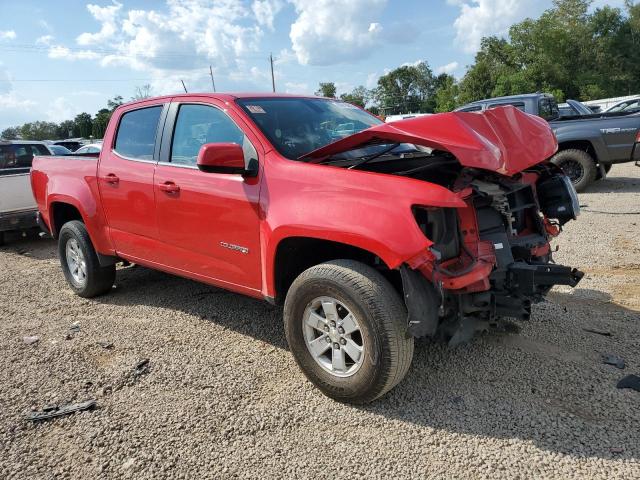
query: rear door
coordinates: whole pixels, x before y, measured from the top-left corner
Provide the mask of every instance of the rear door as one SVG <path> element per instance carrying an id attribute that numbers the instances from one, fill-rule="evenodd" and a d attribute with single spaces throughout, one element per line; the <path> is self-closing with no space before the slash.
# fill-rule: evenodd
<path id="1" fill-rule="evenodd" d="M 120 115 L 116 132 L 109 138 L 105 138 L 98 168 L 98 179 L 101 198 L 112 240 L 118 254 L 136 259 L 154 260 L 156 251 L 152 246 L 157 235 L 153 181 L 154 170 L 158 159 L 160 133 L 168 104 L 156 102 L 135 105 Z"/>
<path id="2" fill-rule="evenodd" d="M 238 174 L 205 173 L 197 168 L 196 159 L 201 146 L 206 143 L 236 142 L 244 147 L 246 163 L 253 158 L 258 160 L 257 148 L 262 149 L 257 140 L 236 114 L 214 100 L 204 103 L 196 97 L 192 103 L 186 98 L 172 104 L 167 120 L 162 143 L 161 160 L 156 169 L 155 180 L 156 215 L 158 227 L 158 237 L 169 266 L 177 270 L 194 274 L 198 277 L 204 277 L 229 288 L 236 286 L 256 290 L 261 289 L 260 250 L 260 219 L 259 196 L 261 172 L 256 178 L 244 178 Z"/>

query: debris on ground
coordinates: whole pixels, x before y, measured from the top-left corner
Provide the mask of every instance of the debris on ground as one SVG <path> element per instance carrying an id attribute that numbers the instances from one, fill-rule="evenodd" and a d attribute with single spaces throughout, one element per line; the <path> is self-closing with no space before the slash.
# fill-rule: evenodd
<path id="1" fill-rule="evenodd" d="M 80 331 L 80 322 L 78 321 L 76 321 L 72 323 L 69 329 L 71 332 L 76 333 Z"/>
<path id="2" fill-rule="evenodd" d="M 91 399 L 84 402 L 69 404 L 59 407 L 56 405 L 47 405 L 40 411 L 35 411 L 29 412 L 26 416 L 26 420 L 31 421 L 39 421 L 46 420 L 74 413 L 80 411 L 89 410 L 95 408 L 97 404 L 95 400 Z"/>
<path id="3" fill-rule="evenodd" d="M 619 389 L 632 389 L 636 391 L 640 392 L 640 377 L 636 375 L 631 374 L 624 377 L 618 382 L 617 387 Z"/>
<path id="4" fill-rule="evenodd" d="M 612 336 L 611 332 L 598 330 L 589 328 L 583 328 L 583 331 L 603 336 L 610 337 Z"/>
<path id="5" fill-rule="evenodd" d="M 27 336 L 23 337 L 23 342 L 27 345 L 31 345 L 36 343 L 39 342 L 39 336 Z"/>
<path id="6" fill-rule="evenodd" d="M 611 365 L 616 367 L 619 369 L 624 369 L 625 367 L 625 361 L 622 357 L 612 354 L 603 354 L 602 356 L 602 360 L 604 364 Z"/>
<path id="7" fill-rule="evenodd" d="M 99 341 L 98 340 L 97 345 L 104 349 L 112 349 L 114 346 L 115 345 L 111 342 L 107 341 Z"/>
<path id="8" fill-rule="evenodd" d="M 136 377 L 140 376 L 148 372 L 149 368 L 149 364 L 150 360 L 146 358 L 137 363 L 134 368 L 133 374 L 135 378 Z"/>

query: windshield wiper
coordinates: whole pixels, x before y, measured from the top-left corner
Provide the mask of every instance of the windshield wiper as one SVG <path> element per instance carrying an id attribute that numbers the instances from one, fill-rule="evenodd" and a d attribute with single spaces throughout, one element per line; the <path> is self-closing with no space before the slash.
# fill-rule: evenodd
<path id="1" fill-rule="evenodd" d="M 358 162 L 351 166 L 347 169 L 354 169 L 374 159 L 382 156 L 390 152 L 396 148 L 401 144 L 399 143 L 394 143 L 389 147 L 378 152 L 374 154 L 364 157 Z"/>

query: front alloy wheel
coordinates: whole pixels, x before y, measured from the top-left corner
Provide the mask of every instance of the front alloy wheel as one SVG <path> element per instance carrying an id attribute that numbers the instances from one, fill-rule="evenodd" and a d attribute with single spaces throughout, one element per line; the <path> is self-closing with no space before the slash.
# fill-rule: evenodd
<path id="1" fill-rule="evenodd" d="M 364 358 L 364 345 L 360 326 L 355 316 L 339 301 L 330 297 L 318 297 L 310 302 L 303 315 L 304 327 L 304 336 L 307 347 L 316 362 L 329 373 L 339 377 L 348 377 L 356 373 L 361 366 Z"/>
<path id="2" fill-rule="evenodd" d="M 311 267 L 297 277 L 287 292 L 284 309 L 284 319 L 287 342 L 298 365 L 310 381 L 326 395 L 341 402 L 360 403 L 370 402 L 383 395 L 399 383 L 407 373 L 412 360 L 414 344 L 413 338 L 407 334 L 407 312 L 401 297 L 391 284 L 380 272 L 365 264 L 351 260 L 335 260 Z"/>

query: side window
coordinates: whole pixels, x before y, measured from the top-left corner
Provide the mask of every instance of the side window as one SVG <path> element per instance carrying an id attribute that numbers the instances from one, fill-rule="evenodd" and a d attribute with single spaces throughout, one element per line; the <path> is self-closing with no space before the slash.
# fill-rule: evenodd
<path id="1" fill-rule="evenodd" d="M 121 117 L 116 138 L 114 149 L 117 153 L 123 156 L 135 159 L 152 160 L 155 146 L 155 142 L 158 123 L 162 110 L 162 106 L 154 106 L 136 110 L 130 111 L 126 113 Z"/>
<path id="2" fill-rule="evenodd" d="M 50 151 L 49 150 L 46 146 L 38 144 L 33 144 L 35 145 L 32 145 L 33 154 L 42 156 L 51 155 Z"/>
<path id="3" fill-rule="evenodd" d="M 488 109 L 492 109 L 509 105 L 513 106 L 518 109 L 522 111 L 525 111 L 525 106 L 523 102 L 515 102 L 511 103 L 505 102 L 507 103 L 501 103 L 493 104 L 489 105 Z"/>
<path id="4" fill-rule="evenodd" d="M 170 161 L 175 164 L 195 166 L 200 148 L 205 143 L 235 143 L 242 146 L 245 153 L 245 161 L 252 157 L 257 158 L 255 150 L 240 128 L 221 110 L 213 106 L 193 104 L 182 104 L 179 109 L 175 125 L 172 143 Z"/>
<path id="5" fill-rule="evenodd" d="M 539 116 L 547 120 L 553 119 L 559 117 L 559 109 L 556 102 L 548 98 L 543 98 L 539 100 Z M 576 112 L 572 114 L 579 114 L 579 112 Z"/>
<path id="6" fill-rule="evenodd" d="M 482 106 L 480 105 L 474 105 L 460 110 L 458 111 L 467 112 L 473 112 L 480 111 L 482 110 Z"/>

